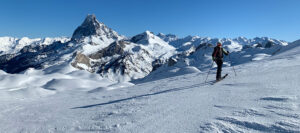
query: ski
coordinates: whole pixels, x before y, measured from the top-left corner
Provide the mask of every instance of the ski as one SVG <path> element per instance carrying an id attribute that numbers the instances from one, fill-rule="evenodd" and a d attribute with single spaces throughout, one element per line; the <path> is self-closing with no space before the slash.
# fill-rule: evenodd
<path id="1" fill-rule="evenodd" d="M 216 81 L 211 84 L 214 84 L 221 81 L 227 77 L 228 75 L 229 74 L 225 74 L 220 80 L 214 80 Z"/>

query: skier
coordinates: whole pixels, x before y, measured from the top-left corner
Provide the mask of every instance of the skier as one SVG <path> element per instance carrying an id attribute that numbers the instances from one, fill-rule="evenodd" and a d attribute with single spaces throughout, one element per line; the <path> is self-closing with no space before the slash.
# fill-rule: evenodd
<path id="1" fill-rule="evenodd" d="M 217 66 L 218 66 L 217 68 L 216 81 L 218 81 L 222 80 L 221 75 L 222 68 L 223 62 L 223 52 L 226 55 L 230 54 L 229 53 L 229 51 L 227 51 L 223 48 L 221 43 L 219 42 L 217 42 L 217 46 L 215 47 L 213 52 L 212 54 L 212 58 L 215 63 L 216 61 Z"/>

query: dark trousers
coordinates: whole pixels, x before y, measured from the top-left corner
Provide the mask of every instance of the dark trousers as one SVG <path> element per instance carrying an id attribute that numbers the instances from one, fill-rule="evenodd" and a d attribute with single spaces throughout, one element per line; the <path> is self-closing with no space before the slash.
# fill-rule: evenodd
<path id="1" fill-rule="evenodd" d="M 222 69 L 223 61 L 222 59 L 217 59 L 216 61 L 217 67 L 217 72 L 216 77 L 217 81 L 219 79 L 221 79 L 221 73 Z"/>

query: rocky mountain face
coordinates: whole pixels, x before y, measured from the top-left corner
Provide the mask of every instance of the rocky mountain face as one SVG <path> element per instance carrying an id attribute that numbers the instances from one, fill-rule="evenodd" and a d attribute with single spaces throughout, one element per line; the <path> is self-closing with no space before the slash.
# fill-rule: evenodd
<path id="1" fill-rule="evenodd" d="M 211 53 L 216 42 L 221 42 L 225 48 L 232 52 L 232 64 L 240 64 L 248 61 L 257 60 L 273 55 L 280 52 L 281 48 L 286 46 L 288 43 L 284 41 L 268 38 L 259 38 L 249 39 L 242 37 L 231 39 L 222 39 L 193 36 L 189 36 L 181 38 L 171 34 L 166 35 L 161 33 L 154 35 L 151 31 L 146 31 L 130 38 L 126 38 L 97 20 L 94 15 L 88 15 L 83 22 L 74 32 L 71 39 L 66 38 L 62 38 L 51 41 L 43 40 L 32 40 L 24 38 L 18 41 L 12 39 L 11 42 L 18 42 L 18 45 L 10 45 L 6 43 L 0 47 L 1 52 L 0 57 L 0 69 L 10 73 L 18 73 L 30 68 L 49 70 L 50 68 L 54 70 L 61 69 L 63 65 L 77 69 L 85 70 L 93 73 L 97 73 L 102 76 L 112 80 L 125 81 L 142 78 L 157 70 L 162 70 L 169 67 L 175 67 L 194 66 L 199 69 L 206 68 L 211 64 Z M 3 43 L 0 37 L 0 43 Z"/>
<path id="2" fill-rule="evenodd" d="M 125 39 L 116 41 L 112 43 L 108 46 L 94 53 L 87 55 L 80 55 L 82 60 L 80 62 L 79 58 L 72 63 L 77 63 L 80 69 L 84 69 L 89 71 L 98 73 L 104 77 L 108 78 L 112 80 L 119 80 L 123 81 L 141 78 L 147 75 L 152 72 L 156 65 L 160 65 L 166 62 L 170 56 L 172 56 L 175 51 L 175 48 L 169 45 L 151 32 L 147 31 L 135 36 L 130 39 Z"/>
<path id="3" fill-rule="evenodd" d="M 110 39 L 114 40 L 118 40 L 122 38 L 118 33 L 111 29 L 101 22 L 100 22 L 96 19 L 95 15 L 88 15 L 84 21 L 74 32 L 72 36 L 72 40 L 81 40 L 85 38 L 86 37 L 96 36 L 97 37 L 101 40 Z"/>
<path id="4" fill-rule="evenodd" d="M 88 15 L 84 21 L 74 32 L 71 40 L 75 45 L 80 46 L 74 53 L 75 57 L 71 64 L 74 67 L 79 69 L 86 70 L 91 72 L 95 72 L 95 71 L 91 66 L 91 60 L 90 55 L 91 55 L 107 47 L 112 43 L 119 40 L 123 39 L 126 37 L 119 35 L 119 34 L 96 19 L 95 15 Z"/>
<path id="5" fill-rule="evenodd" d="M 35 46 L 29 45 L 22 48 L 18 53 L 10 54 L 5 54 L 0 56 L 0 69 L 1 69 L 9 73 L 18 73 L 23 71 L 29 68 L 42 69 L 46 68 L 53 65 L 58 64 L 61 62 L 65 62 L 64 61 L 60 59 L 66 54 L 70 54 L 72 51 L 72 47 L 69 46 L 68 43 L 55 42 L 49 45 L 39 45 Z"/>

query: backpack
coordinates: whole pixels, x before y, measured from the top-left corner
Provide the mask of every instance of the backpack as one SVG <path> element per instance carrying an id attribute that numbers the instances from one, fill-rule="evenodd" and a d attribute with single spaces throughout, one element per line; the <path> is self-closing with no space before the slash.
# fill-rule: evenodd
<path id="1" fill-rule="evenodd" d="M 218 59 L 222 59 L 223 57 L 223 48 L 221 47 L 216 46 L 214 49 L 213 57 L 216 57 Z"/>

